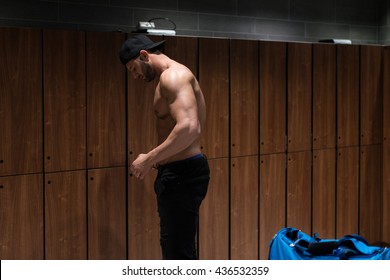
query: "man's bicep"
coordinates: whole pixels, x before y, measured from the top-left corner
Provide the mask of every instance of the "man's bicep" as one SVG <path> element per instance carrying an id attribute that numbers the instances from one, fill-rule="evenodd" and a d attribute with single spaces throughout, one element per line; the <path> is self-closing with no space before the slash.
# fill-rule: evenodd
<path id="1" fill-rule="evenodd" d="M 169 104 L 170 112 L 175 121 L 178 122 L 184 119 L 192 119 L 197 120 L 197 108 L 196 99 L 192 87 L 188 86 L 189 87 L 183 87 L 178 91 L 170 96 L 171 100 L 169 100 Z"/>

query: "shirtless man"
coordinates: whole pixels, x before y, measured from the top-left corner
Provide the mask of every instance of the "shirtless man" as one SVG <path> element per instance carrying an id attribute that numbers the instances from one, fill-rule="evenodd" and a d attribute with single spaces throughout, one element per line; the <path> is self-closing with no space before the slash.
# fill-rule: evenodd
<path id="1" fill-rule="evenodd" d="M 154 95 L 154 109 L 157 120 L 156 125 L 158 136 L 158 146 L 144 154 L 140 154 L 132 164 L 130 169 L 135 178 L 142 179 L 153 168 L 157 168 L 158 172 L 154 187 L 157 198 L 158 210 L 160 218 L 160 237 L 163 259 L 197 259 L 195 243 L 199 212 L 199 207 L 207 192 L 210 172 L 207 160 L 201 152 L 199 140 L 206 115 L 206 107 L 203 95 L 198 82 L 191 71 L 185 66 L 171 59 L 160 51 L 166 41 L 155 43 L 146 36 L 138 35 L 129 38 L 123 45 L 119 54 L 122 62 L 135 79 L 142 79 L 146 82 L 152 82 L 157 78 L 158 82 Z"/>

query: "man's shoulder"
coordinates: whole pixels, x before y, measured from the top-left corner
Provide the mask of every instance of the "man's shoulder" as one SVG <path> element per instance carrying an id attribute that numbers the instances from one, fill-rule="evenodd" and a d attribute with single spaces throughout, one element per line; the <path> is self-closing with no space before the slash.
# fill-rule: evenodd
<path id="1" fill-rule="evenodd" d="M 176 65 L 170 67 L 163 72 L 160 77 L 160 82 L 162 86 L 164 86 L 172 84 L 184 84 L 190 82 L 194 79 L 194 76 L 190 69 L 189 69 L 185 66 L 181 64 L 174 64 Z"/>

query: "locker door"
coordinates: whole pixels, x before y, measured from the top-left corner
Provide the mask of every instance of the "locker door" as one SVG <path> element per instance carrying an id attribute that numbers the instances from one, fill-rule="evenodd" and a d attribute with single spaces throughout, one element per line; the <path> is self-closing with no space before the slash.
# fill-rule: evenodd
<path id="1" fill-rule="evenodd" d="M 8 28 L 0 28 L 0 40 L 2 43 L 0 47 L 0 60 L 2 65 L 0 72 L 0 167 L 0 176 L 31 173 L 37 173 L 42 171 L 42 155 L 43 151 L 42 146 L 42 36 L 41 31 L 30 29 Z"/>

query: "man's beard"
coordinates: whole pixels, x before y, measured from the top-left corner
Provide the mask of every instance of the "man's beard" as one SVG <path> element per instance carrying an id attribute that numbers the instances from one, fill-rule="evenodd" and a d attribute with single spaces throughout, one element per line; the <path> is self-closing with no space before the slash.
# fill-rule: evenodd
<path id="1" fill-rule="evenodd" d="M 154 80 L 156 75 L 154 70 L 147 62 L 141 61 L 141 66 L 142 72 L 144 75 L 144 81 L 146 82 L 150 82 Z"/>

